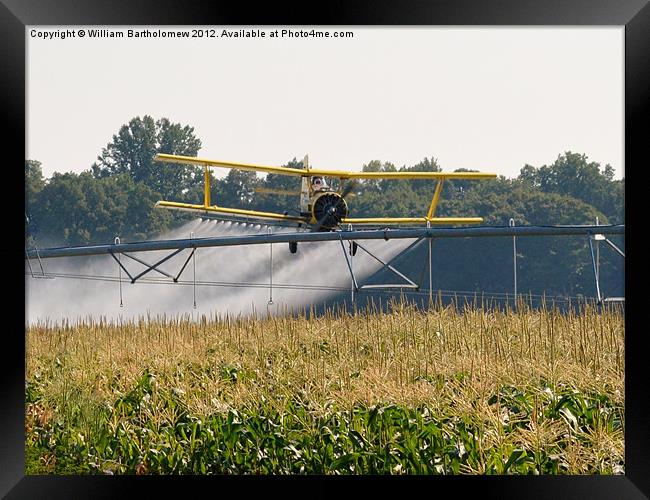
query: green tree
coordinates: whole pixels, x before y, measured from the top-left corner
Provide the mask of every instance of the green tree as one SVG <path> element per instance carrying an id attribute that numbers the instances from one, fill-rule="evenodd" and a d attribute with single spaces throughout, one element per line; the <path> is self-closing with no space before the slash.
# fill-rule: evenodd
<path id="1" fill-rule="evenodd" d="M 97 179 L 88 171 L 79 174 L 71 173 L 60 174 L 56 172 L 39 194 L 38 202 L 33 211 L 32 223 L 39 236 L 39 242 L 47 242 L 51 244 L 80 245 L 111 242 L 116 235 L 125 240 L 143 239 L 167 228 L 171 214 L 153 207 L 159 196 L 143 183 L 135 183 L 128 173 Z"/>
<path id="2" fill-rule="evenodd" d="M 614 170 L 609 164 L 601 169 L 600 163 L 589 162 L 586 155 L 568 151 L 558 157 L 552 165 L 544 165 L 538 169 L 526 164 L 521 170 L 519 178 L 526 186 L 539 189 L 544 192 L 551 193 L 565 194 L 581 200 L 595 207 L 617 223 L 623 223 L 623 214 L 620 210 L 622 203 L 621 181 L 614 181 Z"/>
<path id="3" fill-rule="evenodd" d="M 93 175 L 98 178 L 102 178 L 127 172 L 136 182 L 143 182 L 163 197 L 174 200 L 179 199 L 189 191 L 193 189 L 202 176 L 201 169 L 190 165 L 170 164 L 153 161 L 156 153 L 164 153 L 191 156 L 196 156 L 201 147 L 201 140 L 195 136 L 193 127 L 172 123 L 166 118 L 155 120 L 147 115 L 142 118 L 138 117 L 131 119 L 128 124 L 122 126 L 98 157 L 92 168 Z"/>
<path id="4" fill-rule="evenodd" d="M 361 190 L 368 193 L 385 191 L 386 189 L 390 188 L 389 181 L 378 179 L 364 179 L 359 185 Z M 394 164 L 390 162 L 382 162 L 379 160 L 373 160 L 363 165 L 362 170 L 364 172 L 396 172 L 397 170 Z"/>
<path id="5" fill-rule="evenodd" d="M 247 171 L 235 169 L 231 169 L 225 179 L 219 183 L 218 190 L 218 195 L 220 200 L 219 205 L 227 207 L 242 208 L 248 209 L 253 208 L 253 201 L 255 198 L 255 189 L 260 183 L 255 171 Z"/>
<path id="6" fill-rule="evenodd" d="M 299 214 L 299 195 L 285 195 L 262 193 L 256 192 L 254 196 L 254 204 L 259 210 L 266 211 L 278 211 L 282 212 L 286 211 L 293 215 Z M 300 192 L 301 188 L 301 177 L 282 175 L 269 173 L 263 180 L 259 180 L 257 187 L 262 188 L 293 192 Z M 304 169 L 303 160 L 298 161 L 296 157 L 281 166 L 291 168 Z"/>
<path id="7" fill-rule="evenodd" d="M 436 158 L 432 157 L 430 158 L 426 157 L 421 161 L 412 166 L 408 167 L 404 166 L 399 169 L 400 172 L 441 172 L 442 170 Z M 436 182 L 429 179 L 415 179 L 407 181 L 413 190 L 422 194 L 427 193 L 432 196 L 435 189 Z M 383 181 L 387 184 L 394 181 Z"/>
<path id="8" fill-rule="evenodd" d="M 26 160 L 25 165 L 25 188 L 26 206 L 29 210 L 35 203 L 38 195 L 45 185 L 45 180 L 42 173 L 41 162 L 34 160 Z"/>
<path id="9" fill-rule="evenodd" d="M 34 160 L 26 160 L 25 165 L 25 216 L 25 230 L 26 246 L 31 247 L 36 244 L 35 235 L 35 229 L 33 219 L 31 215 L 38 202 L 38 196 L 45 185 L 45 180 L 42 174 L 41 162 Z"/>

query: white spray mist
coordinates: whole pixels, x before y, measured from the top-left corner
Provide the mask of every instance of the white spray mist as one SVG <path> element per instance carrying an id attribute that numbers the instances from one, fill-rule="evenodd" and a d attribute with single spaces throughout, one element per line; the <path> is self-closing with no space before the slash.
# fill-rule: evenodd
<path id="1" fill-rule="evenodd" d="M 79 278 L 34 279 L 29 274 L 26 278 L 26 322 L 30 324 L 47 322 L 51 324 L 66 320 L 73 322 L 103 317 L 111 321 L 184 315 L 196 319 L 202 316 L 233 315 L 270 312 L 274 314 L 287 310 L 297 310 L 321 303 L 339 291 L 330 288 L 349 289 L 351 279 L 340 242 L 299 243 L 297 254 L 291 254 L 286 243 L 273 245 L 273 287 L 270 288 L 270 244 L 227 247 L 201 248 L 196 250 L 196 308 L 194 308 L 194 263 L 191 259 L 176 284 L 155 271 L 151 271 L 133 285 L 122 270 L 122 308 L 120 304 L 119 283 Z M 156 239 L 188 238 L 192 232 L 195 238 L 266 234 L 270 227 L 265 225 L 197 219 L 160 236 Z M 110 255 L 82 258 L 56 258 L 43 261 L 46 273 L 63 273 L 91 277 L 107 276 L 117 280 L 119 266 Z M 362 245 L 386 262 L 410 244 L 413 240 L 365 240 Z M 360 283 L 383 266 L 360 249 L 354 258 L 354 271 Z M 161 265 L 159 269 L 176 276 L 192 250 L 187 249 Z M 172 251 L 137 252 L 134 256 L 151 264 L 168 255 Z M 139 274 L 146 267 L 122 255 L 121 261 L 133 276 Z M 271 227 L 272 232 L 293 232 L 291 228 Z"/>

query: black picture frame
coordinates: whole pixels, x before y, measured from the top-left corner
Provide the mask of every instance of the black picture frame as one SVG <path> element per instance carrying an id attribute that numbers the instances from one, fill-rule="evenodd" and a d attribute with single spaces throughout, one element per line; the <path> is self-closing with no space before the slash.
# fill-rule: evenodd
<path id="1" fill-rule="evenodd" d="M 338 25 L 470 25 L 625 26 L 625 173 L 628 186 L 640 186 L 642 171 L 647 168 L 648 116 L 650 80 L 650 7 L 647 0 L 467 0 L 392 2 L 387 0 L 288 4 L 260 4 L 189 1 L 184 2 L 144 0 L 122 2 L 59 0 L 0 0 L 0 71 L 2 116 L 8 129 L 3 135 L 4 174 L 10 173 L 7 192 L 24 193 L 24 180 L 19 167 L 25 160 L 21 144 L 25 144 L 25 26 L 31 25 Z M 152 496 L 154 486 L 162 486 L 168 494 L 187 495 L 189 485 L 206 487 L 215 494 L 224 494 L 223 486 L 236 488 L 239 494 L 249 493 L 251 484 L 281 493 L 298 492 L 297 486 L 314 492 L 314 484 L 342 492 L 357 484 L 362 485 L 366 494 L 410 486 L 412 494 L 465 496 L 471 489 L 483 497 L 510 498 L 648 498 L 650 494 L 650 420 L 643 336 L 640 297 L 634 291 L 641 278 L 626 267 L 626 371 L 625 476 L 460 477 L 394 478 L 379 477 L 337 478 L 293 477 L 290 484 L 281 478 L 238 478 L 221 477 L 218 488 L 208 477 L 24 476 L 24 406 L 25 338 L 20 332 L 24 323 L 24 253 L 12 243 L 19 238 L 20 215 L 14 213 L 14 204 L 5 193 L 5 203 L 9 203 L 5 223 L 9 226 L 2 238 L 4 305 L 13 322 L 4 322 L 3 335 L 5 355 L 1 364 L 2 403 L 0 411 L 0 495 L 10 498 L 111 498 L 125 494 Z M 626 193 L 626 252 L 634 261 L 639 258 L 639 198 L 628 189 Z"/>

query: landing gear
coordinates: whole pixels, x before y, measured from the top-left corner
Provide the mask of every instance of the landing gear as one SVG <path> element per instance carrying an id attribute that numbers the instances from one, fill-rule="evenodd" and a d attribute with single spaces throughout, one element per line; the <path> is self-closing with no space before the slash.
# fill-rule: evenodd
<path id="1" fill-rule="evenodd" d="M 297 252 L 298 242 L 289 242 L 289 247 L 290 253 L 294 254 Z"/>

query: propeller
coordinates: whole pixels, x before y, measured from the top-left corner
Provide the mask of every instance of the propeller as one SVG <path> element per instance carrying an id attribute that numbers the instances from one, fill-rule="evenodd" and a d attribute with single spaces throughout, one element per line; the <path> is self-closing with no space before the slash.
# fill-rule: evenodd
<path id="1" fill-rule="evenodd" d="M 323 216 L 317 221 L 316 226 L 316 232 L 321 231 L 326 221 L 330 218 L 335 216 L 336 212 L 336 206 L 330 206 L 325 212 Z"/>
<path id="2" fill-rule="evenodd" d="M 345 199 L 359 184 L 354 180 L 352 180 L 344 187 L 340 194 L 333 193 L 323 200 L 326 204 L 322 215 L 316 223 L 315 226 L 315 231 L 320 231 L 324 228 L 330 229 L 339 224 L 340 220 L 347 215 L 347 204 Z"/>

